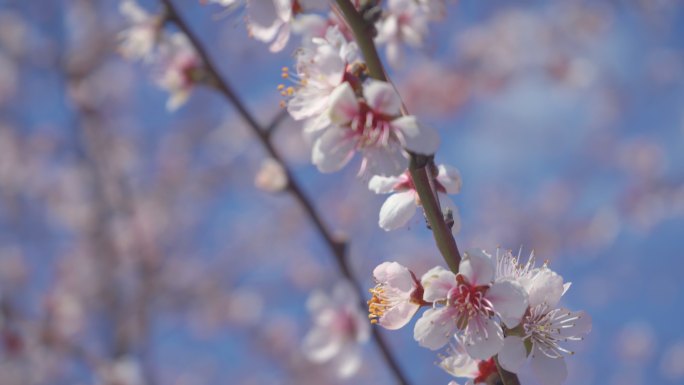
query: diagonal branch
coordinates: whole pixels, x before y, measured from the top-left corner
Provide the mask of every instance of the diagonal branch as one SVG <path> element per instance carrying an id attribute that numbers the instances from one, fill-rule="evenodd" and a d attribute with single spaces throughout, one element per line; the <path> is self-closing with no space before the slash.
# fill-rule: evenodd
<path id="1" fill-rule="evenodd" d="M 352 281 L 362 302 L 365 295 L 364 291 L 354 277 L 352 273 L 346 257 L 347 249 L 347 242 L 334 236 L 325 224 L 301 186 L 294 177 L 293 173 L 282 157 L 276 150 L 270 138 L 270 132 L 277 123 L 276 121 L 267 128 L 262 127 L 248 110 L 243 102 L 228 82 L 219 72 L 199 39 L 185 21 L 171 0 L 160 0 L 166 7 L 167 19 L 175 24 L 188 38 L 203 62 L 206 70 L 211 76 L 213 82 L 217 89 L 237 110 L 239 114 L 246 122 L 253 133 L 265 148 L 270 156 L 282 165 L 288 181 L 287 190 L 298 202 L 314 225 L 315 229 L 324 240 L 331 253 L 335 258 L 339 269 L 345 278 Z M 402 385 L 410 385 L 403 372 L 377 328 L 371 328 L 373 337 L 380 350 L 385 361 L 396 378 L 397 382 Z M 282 119 L 282 114 L 275 118 Z M 361 304 L 365 309 L 365 301 Z"/>

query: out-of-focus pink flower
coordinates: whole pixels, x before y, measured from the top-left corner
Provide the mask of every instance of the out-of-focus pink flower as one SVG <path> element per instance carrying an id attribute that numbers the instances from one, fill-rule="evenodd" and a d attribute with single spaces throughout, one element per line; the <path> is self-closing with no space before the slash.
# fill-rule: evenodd
<path id="1" fill-rule="evenodd" d="M 363 86 L 363 99 L 358 99 L 351 85 L 344 83 L 335 89 L 331 96 L 330 118 L 333 125 L 324 132 L 314 143 L 312 160 L 321 172 L 333 172 L 339 170 L 350 161 L 356 151 L 362 152 L 364 158 L 361 172 L 368 170 L 371 174 L 386 175 L 395 175 L 405 169 L 406 163 L 401 148 L 420 154 L 433 154 L 439 146 L 439 135 L 435 130 L 419 123 L 415 116 L 400 116 L 401 101 L 395 90 L 389 83 L 372 80 Z"/>
<path id="2" fill-rule="evenodd" d="M 410 174 L 408 170 L 398 176 L 391 176 L 387 177 L 377 175 L 372 177 L 369 182 L 369 189 L 378 194 L 393 193 L 385 202 L 381 208 L 379 216 L 379 226 L 387 231 L 396 229 L 406 225 L 415 213 L 417 207 L 421 204 Z M 454 221 L 452 230 L 456 232 L 460 231 L 460 218 L 458 208 L 447 194 L 455 194 L 460 192 L 462 182 L 458 169 L 445 165 L 438 165 L 438 174 L 435 179 L 439 199 L 443 211 L 451 210 Z"/>
<path id="3" fill-rule="evenodd" d="M 412 318 L 421 306 L 425 303 L 422 298 L 423 294 L 422 286 L 413 273 L 407 268 L 396 262 L 384 262 L 376 267 L 373 272 L 374 279 L 377 283 L 371 291 L 373 297 L 368 302 L 371 321 L 391 330 L 399 329 L 407 324 Z"/>
<path id="4" fill-rule="evenodd" d="M 274 192 L 282 191 L 287 185 L 288 181 L 283 166 L 277 161 L 271 158 L 264 159 L 255 177 L 255 186 L 263 191 Z"/>
<path id="5" fill-rule="evenodd" d="M 169 111 L 174 111 L 186 102 L 194 86 L 202 75 L 203 69 L 201 60 L 185 35 L 181 33 L 174 33 L 167 36 L 160 42 L 158 62 L 160 73 L 156 80 L 158 85 L 169 92 L 170 96 L 166 106 Z"/>
<path id="6" fill-rule="evenodd" d="M 307 301 L 307 306 L 313 318 L 314 326 L 306 336 L 303 343 L 303 353 L 311 361 L 321 363 L 329 362 L 334 366 L 338 377 L 347 378 L 355 374 L 361 366 L 361 359 L 360 344 L 368 340 L 370 331 L 370 325 L 365 314 L 359 310 L 359 299 L 350 283 L 343 281 L 336 285 L 331 297 L 320 291 L 314 292 Z"/>
<path id="7" fill-rule="evenodd" d="M 120 4 L 120 11 L 130 25 L 128 28 L 119 33 L 120 44 L 119 49 L 122 55 L 128 59 L 148 61 L 152 59 L 154 49 L 161 26 L 161 21 L 158 16 L 150 15 L 133 0 L 123 0 Z"/>
<path id="8" fill-rule="evenodd" d="M 427 23 L 428 19 L 422 7 L 413 0 L 388 0 L 386 12 L 383 18 L 378 22 L 377 26 L 378 34 L 376 40 L 377 44 L 386 44 L 386 53 L 389 63 L 395 67 L 399 67 L 403 60 L 403 45 L 407 44 L 413 47 L 421 47 L 428 31 Z"/>
<path id="9" fill-rule="evenodd" d="M 522 317 L 528 305 L 526 292 L 518 283 L 511 281 L 494 282 L 495 265 L 491 256 L 480 250 L 475 250 L 465 254 L 459 266 L 459 275 L 440 267 L 436 267 L 427 272 L 421 279 L 424 290 L 424 301 L 444 305 L 426 311 L 415 325 L 414 336 L 421 346 L 434 350 L 442 348 L 458 330 L 468 353 L 474 359 L 487 359 L 498 353 L 503 345 L 503 330 L 493 316 L 497 314 L 509 328 L 515 327 Z"/>

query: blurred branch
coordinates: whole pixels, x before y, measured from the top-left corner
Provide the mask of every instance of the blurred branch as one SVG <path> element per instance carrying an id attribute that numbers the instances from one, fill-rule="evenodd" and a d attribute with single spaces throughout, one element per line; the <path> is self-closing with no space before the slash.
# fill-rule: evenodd
<path id="1" fill-rule="evenodd" d="M 294 177 L 292 170 L 288 167 L 282 156 L 279 155 L 274 146 L 269 134 L 277 124 L 277 119 L 284 119 L 283 112 L 278 115 L 268 129 L 262 127 L 248 110 L 243 102 L 225 78 L 221 76 L 201 42 L 183 18 L 171 0 L 160 0 L 166 7 L 166 15 L 168 20 L 174 23 L 188 38 L 202 60 L 206 69 L 210 73 L 217 88 L 237 110 L 239 114 L 247 123 L 252 132 L 256 136 L 272 158 L 282 165 L 288 181 L 287 191 L 298 201 L 335 258 L 340 272 L 349 280 L 355 283 L 355 287 L 362 302 L 362 305 L 365 309 L 365 292 L 354 277 L 349 266 L 346 256 L 347 248 L 347 242 L 335 237 L 324 223 L 321 217 L 299 183 Z M 372 335 L 379 348 L 386 362 L 400 384 L 405 385 L 409 384 L 399 365 L 393 356 L 388 346 L 377 328 L 372 328 Z"/>

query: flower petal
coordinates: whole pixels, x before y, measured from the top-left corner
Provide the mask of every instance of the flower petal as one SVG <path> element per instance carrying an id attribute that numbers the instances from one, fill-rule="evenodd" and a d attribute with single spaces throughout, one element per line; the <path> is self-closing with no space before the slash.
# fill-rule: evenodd
<path id="1" fill-rule="evenodd" d="M 525 288 L 529 294 L 529 305 L 533 307 L 544 303 L 551 308 L 556 307 L 564 291 L 563 278 L 559 275 L 551 270 L 547 267 L 543 265 L 531 279 L 525 282 Z"/>
<path id="2" fill-rule="evenodd" d="M 424 312 L 421 318 L 416 322 L 414 330 L 414 339 L 418 342 L 420 346 L 425 347 L 432 350 L 436 350 L 446 345 L 449 340 L 453 335 L 456 329 L 456 324 L 452 318 L 451 309 L 447 307 L 429 309 Z"/>
<path id="3" fill-rule="evenodd" d="M 493 284 L 486 293 L 485 296 L 492 304 L 495 310 L 500 316 L 505 325 L 510 329 L 518 325 L 528 306 L 527 294 L 522 286 L 516 282 L 512 281 L 501 281 Z"/>
<path id="4" fill-rule="evenodd" d="M 334 361 L 337 376 L 342 379 L 350 378 L 352 376 L 358 371 L 362 364 L 360 351 L 355 345 L 347 345 L 339 354 Z"/>
<path id="5" fill-rule="evenodd" d="M 391 125 L 394 129 L 399 131 L 401 135 L 401 139 L 406 149 L 413 152 L 426 155 L 434 154 L 438 149 L 440 142 L 440 138 L 438 132 L 432 128 L 428 126 L 421 125 L 415 116 L 402 116 L 392 121 Z"/>
<path id="6" fill-rule="evenodd" d="M 470 320 L 465 332 L 465 348 L 469 355 L 474 359 L 483 360 L 489 359 L 500 351 L 503 345 L 503 332 L 499 324 L 488 318 L 478 317 Z M 475 326 L 470 324 L 475 322 Z"/>
<path id="7" fill-rule="evenodd" d="M 527 353 L 523 339 L 518 336 L 509 336 L 504 339 L 504 343 L 502 348 L 498 355 L 498 359 L 501 366 L 505 369 L 514 373 L 517 373 L 525 362 L 527 358 Z"/>
<path id="8" fill-rule="evenodd" d="M 387 199 L 381 208 L 379 216 L 379 226 L 387 231 L 399 228 L 405 225 L 415 213 L 417 206 L 415 200 L 415 192 L 412 190 L 394 194 L 387 198 Z"/>
<path id="9" fill-rule="evenodd" d="M 314 362 L 320 363 L 328 361 L 338 354 L 342 344 L 335 334 L 329 332 L 328 328 L 316 328 L 312 330 L 305 336 L 302 347 L 304 354 L 308 359 Z"/>
<path id="10" fill-rule="evenodd" d="M 424 274 L 421 279 L 421 284 L 424 289 L 423 299 L 428 302 L 434 302 L 446 299 L 450 290 L 457 285 L 456 276 L 451 271 L 447 270 L 440 266 L 436 266 Z"/>
<path id="11" fill-rule="evenodd" d="M 443 186 L 448 194 L 455 194 L 459 193 L 462 185 L 462 181 L 460 171 L 456 168 L 448 165 L 440 164 L 438 167 L 438 174 L 436 178 L 439 183 Z"/>
<path id="12" fill-rule="evenodd" d="M 407 178 L 403 176 L 385 176 L 375 175 L 369 180 L 368 188 L 372 191 L 377 194 L 386 194 L 394 191 L 394 187 L 398 184 L 404 181 Z"/>
<path id="13" fill-rule="evenodd" d="M 480 249 L 472 249 L 465 253 L 465 257 L 462 260 L 459 267 L 459 273 L 466 277 L 469 283 L 475 286 L 486 285 L 491 283 L 494 277 L 495 269 L 495 264 L 490 255 Z"/>
<path id="14" fill-rule="evenodd" d="M 312 163 L 316 165 L 321 172 L 326 173 L 334 172 L 339 170 L 343 167 L 350 161 L 354 154 L 354 145 L 353 141 L 347 138 L 345 129 L 338 127 L 331 127 L 315 141 L 312 151 Z"/>
<path id="15" fill-rule="evenodd" d="M 396 330 L 401 328 L 409 322 L 420 308 L 420 305 L 414 302 L 411 302 L 407 299 L 406 301 L 402 302 L 386 311 L 378 321 L 378 324 L 389 330 Z"/>
<path id="16" fill-rule="evenodd" d="M 359 104 L 355 94 L 350 84 L 345 82 L 335 88 L 330 95 L 330 105 L 329 116 L 332 123 L 340 125 L 345 125 L 350 123 L 359 113 Z"/>
<path id="17" fill-rule="evenodd" d="M 376 80 L 372 80 L 364 85 L 363 93 L 368 105 L 375 111 L 387 116 L 395 116 L 400 115 L 401 101 L 396 91 L 392 85 L 386 82 Z"/>
<path id="18" fill-rule="evenodd" d="M 567 376 L 567 369 L 564 358 L 551 358 L 544 354 L 535 344 L 532 351 L 531 358 L 531 366 L 533 373 L 542 384 L 547 385 L 561 385 L 565 380 Z"/>
<path id="19" fill-rule="evenodd" d="M 573 325 L 571 326 L 563 325 L 567 327 L 560 328 L 559 335 L 566 337 L 577 337 L 582 336 L 587 334 L 591 331 L 592 327 L 592 318 L 589 314 L 584 311 L 579 311 L 575 312 L 569 312 L 568 317 L 563 318 L 577 318 L 572 321 L 567 323 Z"/>
<path id="20" fill-rule="evenodd" d="M 389 287 L 400 290 L 402 292 L 410 293 L 414 289 L 415 285 L 412 274 L 408 268 L 396 262 L 384 262 L 377 266 L 373 271 L 373 277 L 378 282 L 387 284 Z"/>
<path id="21" fill-rule="evenodd" d="M 283 22 L 278 16 L 276 6 L 273 0 L 260 0 L 256 1 L 247 1 L 247 24 L 250 34 L 255 38 L 263 42 L 269 42 L 274 39 Z"/>

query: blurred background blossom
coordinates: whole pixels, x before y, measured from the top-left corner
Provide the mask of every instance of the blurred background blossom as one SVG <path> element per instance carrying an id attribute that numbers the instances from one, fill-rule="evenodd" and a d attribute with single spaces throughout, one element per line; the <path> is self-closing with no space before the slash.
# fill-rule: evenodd
<path id="1" fill-rule="evenodd" d="M 214 383 L 257 384 L 392 383 L 374 346 L 364 345 L 359 373 L 351 380 L 336 379 L 331 368 L 310 362 L 301 351 L 301 342 L 312 326 L 305 303 L 312 290 L 331 291 L 340 277 L 326 248 L 291 196 L 278 193 L 286 181 L 231 107 L 211 90 L 196 87 L 185 105 L 171 113 L 165 110 L 167 95 L 156 87 L 148 68 L 126 62 L 117 52 L 118 36 L 125 24 L 116 1 L 83 0 L 38 2 L 8 0 L 0 4 L 0 247 L 0 377 L 4 384 L 199 385 Z M 411 112 L 440 130 L 443 142 L 436 161 L 458 166 L 464 185 L 456 199 L 463 227 L 457 238 L 462 247 L 521 248 L 549 261 L 576 288 L 563 298 L 569 307 L 586 309 L 593 317 L 594 329 L 570 363 L 568 384 L 680 384 L 684 382 L 684 338 L 679 317 L 684 317 L 684 256 L 680 244 L 684 229 L 684 5 L 676 0 L 531 1 L 513 4 L 502 0 L 450 2 L 446 18 L 432 26 L 422 49 L 407 48 L 402 67 L 391 74 Z M 274 130 L 274 141 L 333 230 L 350 240 L 350 264 L 362 284 L 371 288 L 371 271 L 382 260 L 396 260 L 421 275 L 441 260 L 421 217 L 415 216 L 404 229 L 389 234 L 377 227 L 377 213 L 384 198 L 370 192 L 351 166 L 336 175 L 320 175 L 309 162 L 309 146 L 297 123 L 287 118 Z M 292 63 L 288 49 L 273 55 L 264 44 L 249 38 L 239 15 L 214 5 L 177 1 L 220 68 L 264 125 L 279 115 L 279 69 Z M 409 328 L 391 333 L 391 346 L 415 383 L 448 383 L 449 375 L 436 368 L 434 355 L 415 345 Z M 156 1 L 139 2 L 148 13 L 161 10 Z M 534 384 L 528 373 L 522 373 L 522 382 Z M 278 183 L 264 182 L 272 174 Z"/>

